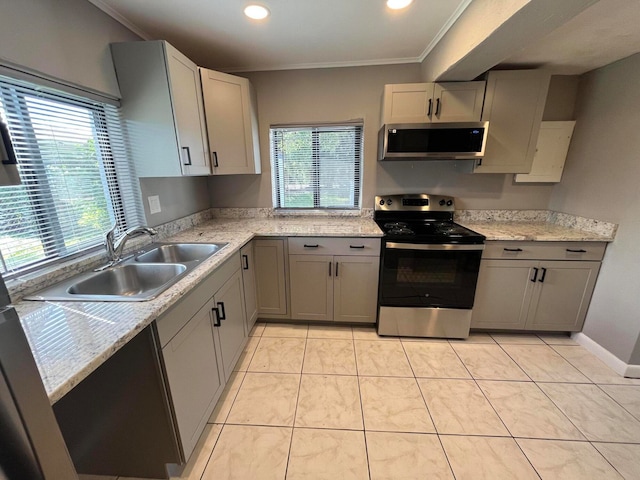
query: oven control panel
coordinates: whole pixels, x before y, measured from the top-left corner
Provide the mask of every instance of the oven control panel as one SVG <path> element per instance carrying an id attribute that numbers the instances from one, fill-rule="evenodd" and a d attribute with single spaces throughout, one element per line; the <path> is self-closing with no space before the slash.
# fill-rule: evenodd
<path id="1" fill-rule="evenodd" d="M 375 196 L 375 210 L 380 211 L 455 211 L 454 198 L 447 196 L 424 194 L 406 194 L 404 195 L 397 195 Z"/>

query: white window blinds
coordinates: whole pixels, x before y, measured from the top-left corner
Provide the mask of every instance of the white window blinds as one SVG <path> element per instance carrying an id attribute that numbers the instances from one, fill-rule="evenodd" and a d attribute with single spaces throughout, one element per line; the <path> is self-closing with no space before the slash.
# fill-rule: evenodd
<path id="1" fill-rule="evenodd" d="M 127 159 L 118 110 L 114 106 L 103 104 L 0 76 L 0 120 L 7 124 L 18 162 L 18 169 L 22 184 L 17 186 L 0 186 L 0 272 L 6 278 L 102 244 L 104 233 L 116 222 L 121 230 L 129 224 L 140 223 L 144 218 L 139 200 L 138 183 Z"/>
<path id="2" fill-rule="evenodd" d="M 270 135 L 274 208 L 345 209 L 356 209 L 360 207 L 360 194 L 363 142 L 362 144 L 363 129 L 361 124 L 354 125 L 332 125 L 271 127 Z"/>

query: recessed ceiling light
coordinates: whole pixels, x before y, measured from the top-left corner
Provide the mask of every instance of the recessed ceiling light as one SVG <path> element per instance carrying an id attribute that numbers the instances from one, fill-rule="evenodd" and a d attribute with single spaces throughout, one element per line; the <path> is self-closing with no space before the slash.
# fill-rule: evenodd
<path id="1" fill-rule="evenodd" d="M 260 20 L 265 18 L 269 15 L 269 11 L 265 6 L 253 4 L 248 6 L 244 10 L 244 14 L 248 17 L 253 19 Z"/>
<path id="2" fill-rule="evenodd" d="M 387 6 L 392 9 L 396 10 L 405 8 L 411 4 L 413 0 L 387 0 Z"/>

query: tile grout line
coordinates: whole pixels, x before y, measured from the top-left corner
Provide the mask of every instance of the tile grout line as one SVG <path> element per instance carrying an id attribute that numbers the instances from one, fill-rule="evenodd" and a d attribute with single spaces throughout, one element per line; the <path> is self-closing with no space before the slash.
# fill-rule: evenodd
<path id="1" fill-rule="evenodd" d="M 606 395 L 614 402 L 618 405 L 624 410 L 637 420 L 640 421 L 640 418 L 634 414 L 630 411 L 603 388 L 601 387 L 606 386 L 615 386 L 632 387 L 636 385 L 617 385 L 597 384 L 593 384 Z"/>

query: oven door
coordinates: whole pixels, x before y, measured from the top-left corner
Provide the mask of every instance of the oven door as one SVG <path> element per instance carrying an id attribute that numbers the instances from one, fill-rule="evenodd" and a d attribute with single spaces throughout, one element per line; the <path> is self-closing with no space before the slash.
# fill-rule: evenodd
<path id="1" fill-rule="evenodd" d="M 379 300 L 380 306 L 411 307 L 426 307 L 472 309 L 481 257 L 485 245 L 443 244 L 418 244 L 387 242 L 385 246 L 380 280 Z"/>

